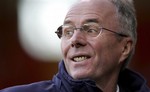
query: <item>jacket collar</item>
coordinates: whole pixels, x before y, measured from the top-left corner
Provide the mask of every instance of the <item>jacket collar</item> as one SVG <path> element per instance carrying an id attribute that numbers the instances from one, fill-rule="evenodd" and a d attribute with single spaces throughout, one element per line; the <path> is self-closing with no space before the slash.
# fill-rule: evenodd
<path id="1" fill-rule="evenodd" d="M 64 61 L 61 61 L 59 64 L 59 71 L 57 75 L 57 76 L 60 80 L 61 81 L 61 85 L 60 86 L 64 85 L 64 88 L 66 86 L 69 91 L 67 92 L 103 92 L 96 86 L 95 82 L 89 79 L 76 80 L 71 77 L 67 72 L 65 68 Z"/>
<path id="2" fill-rule="evenodd" d="M 120 90 L 120 92 L 150 92 L 150 90 L 146 84 L 146 82 L 144 78 L 138 73 L 136 72 L 131 71 L 133 70 L 126 69 L 121 72 L 120 73 L 118 82 Z"/>
<path id="3" fill-rule="evenodd" d="M 67 90 L 69 91 L 63 91 L 66 92 L 103 92 L 97 87 L 96 86 L 96 85 L 94 81 L 88 79 L 78 80 L 74 80 L 67 72 L 65 68 L 64 61 L 62 60 L 59 64 L 59 71 L 57 75 L 55 76 L 55 80 L 57 80 L 57 87 L 58 85 L 60 89 L 62 86 Z M 150 90 L 146 84 L 146 82 L 143 77 L 139 74 L 132 71 L 128 69 L 126 69 L 121 72 L 120 73 L 118 81 L 119 89 L 120 91 L 118 92 L 150 92 Z"/>

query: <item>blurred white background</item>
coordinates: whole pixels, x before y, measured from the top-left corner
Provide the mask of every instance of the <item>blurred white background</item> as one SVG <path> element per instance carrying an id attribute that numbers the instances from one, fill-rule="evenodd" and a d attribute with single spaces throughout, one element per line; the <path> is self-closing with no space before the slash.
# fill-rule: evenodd
<path id="1" fill-rule="evenodd" d="M 20 2 L 18 4 L 18 14 L 19 20 L 18 18 L 19 30 L 19 34 L 20 42 L 22 46 L 26 53 L 30 55 L 33 58 L 38 59 L 42 61 L 58 61 L 62 58 L 60 46 L 60 40 L 55 33 L 55 32 L 59 26 L 63 24 L 63 21 L 66 14 L 70 6 L 75 0 L 20 0 Z"/>

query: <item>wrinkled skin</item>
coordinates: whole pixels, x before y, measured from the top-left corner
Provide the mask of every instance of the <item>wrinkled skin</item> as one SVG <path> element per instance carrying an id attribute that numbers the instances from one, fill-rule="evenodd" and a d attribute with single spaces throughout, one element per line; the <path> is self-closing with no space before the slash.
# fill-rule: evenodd
<path id="1" fill-rule="evenodd" d="M 69 74 L 70 75 L 75 79 L 85 79 L 87 78 L 96 81 L 97 85 L 103 89 L 104 89 L 109 85 L 113 85 L 108 87 L 111 89 L 112 88 L 113 89 L 116 85 L 117 78 L 123 61 L 127 56 L 130 49 L 126 50 L 125 46 L 127 45 L 127 40 L 124 40 L 125 38 L 121 41 L 118 41 L 116 35 L 110 32 L 104 30 L 101 35 L 96 36 L 98 37 L 89 38 L 84 35 L 81 31 L 75 31 L 73 35 L 70 39 L 65 38 L 61 37 L 61 47 L 64 60 L 66 69 Z M 99 25 L 103 25 L 105 27 L 113 30 L 117 32 L 118 30 L 118 20 L 115 16 L 116 14 L 115 8 L 113 4 L 107 0 L 83 0 L 77 4 L 72 7 L 67 14 L 65 19 L 64 24 L 67 24 L 72 25 L 76 27 L 80 27 L 84 24 L 89 20 L 96 20 Z M 76 61 L 72 59 L 78 56 L 87 56 L 88 58 L 80 62 L 74 62 Z"/>

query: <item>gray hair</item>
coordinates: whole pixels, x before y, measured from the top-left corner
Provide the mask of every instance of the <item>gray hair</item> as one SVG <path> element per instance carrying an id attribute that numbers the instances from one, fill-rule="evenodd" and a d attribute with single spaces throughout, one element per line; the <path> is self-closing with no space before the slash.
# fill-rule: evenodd
<path id="1" fill-rule="evenodd" d="M 122 31 L 121 32 L 126 34 L 130 36 L 133 42 L 133 49 L 126 60 L 125 61 L 124 65 L 121 67 L 124 68 L 128 65 L 129 61 L 131 61 L 131 59 L 134 53 L 135 49 L 135 47 L 137 39 L 137 31 L 136 33 L 137 27 L 137 23 L 135 9 L 133 0 L 109 0 L 115 5 L 117 12 L 117 16 L 119 20 L 119 24 L 121 25 L 119 25 Z"/>

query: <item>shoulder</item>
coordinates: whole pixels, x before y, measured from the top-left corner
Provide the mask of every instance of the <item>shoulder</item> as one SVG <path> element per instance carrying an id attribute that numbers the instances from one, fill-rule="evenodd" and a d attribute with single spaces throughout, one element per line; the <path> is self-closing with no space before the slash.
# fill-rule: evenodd
<path id="1" fill-rule="evenodd" d="M 0 90 L 0 92 L 48 92 L 48 91 L 52 92 L 56 92 L 56 87 L 54 83 L 50 80 L 48 81 L 42 81 L 29 84 L 24 85 L 20 85 L 7 88 Z"/>

